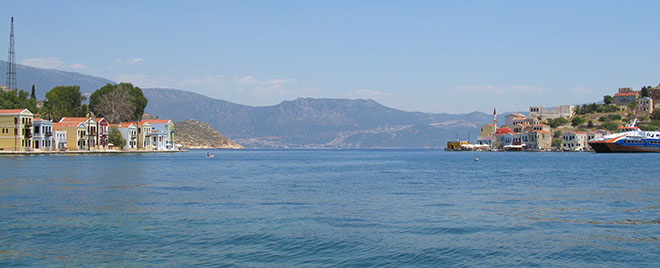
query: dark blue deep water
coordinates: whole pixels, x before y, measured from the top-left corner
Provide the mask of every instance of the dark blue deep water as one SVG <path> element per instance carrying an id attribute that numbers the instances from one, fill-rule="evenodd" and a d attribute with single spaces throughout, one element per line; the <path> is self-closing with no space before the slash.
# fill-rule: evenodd
<path id="1" fill-rule="evenodd" d="M 0 158 L 0 267 L 24 266 L 183 267 L 191 266 L 284 267 L 315 266 L 332 267 L 446 267 L 450 266 L 583 267 L 650 267 L 660 264 L 660 154 L 528 153 L 451 153 L 434 150 L 242 150 L 238 151 L 214 151 L 216 158 L 205 158 L 206 151 L 166 154 L 63 156 L 25 156 Z"/>

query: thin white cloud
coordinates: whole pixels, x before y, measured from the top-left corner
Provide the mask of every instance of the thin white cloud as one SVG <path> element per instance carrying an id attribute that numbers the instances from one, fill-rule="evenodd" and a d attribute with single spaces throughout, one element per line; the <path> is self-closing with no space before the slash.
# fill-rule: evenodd
<path id="1" fill-rule="evenodd" d="M 591 88 L 581 87 L 575 87 L 571 89 L 571 92 L 577 94 L 589 94 L 593 93 L 593 90 Z"/>
<path id="2" fill-rule="evenodd" d="M 143 88 L 150 88 L 169 87 L 164 83 L 165 77 L 150 77 L 146 75 L 142 74 L 123 74 L 114 78 L 114 81 L 121 82 L 126 82 L 131 83 L 136 86 Z"/>
<path id="3" fill-rule="evenodd" d="M 44 58 L 28 58 L 21 61 L 20 64 L 24 65 L 38 68 L 51 69 L 75 69 L 77 70 L 84 69 L 87 67 L 81 63 L 68 64 L 56 57 L 46 57 Z"/>
<path id="4" fill-rule="evenodd" d="M 456 91 L 478 93 L 493 94 L 500 95 L 504 94 L 527 93 L 539 93 L 545 91 L 544 89 L 539 87 L 528 85 L 501 86 L 494 85 L 476 86 L 470 86 L 462 85 L 455 88 Z"/>
<path id="5" fill-rule="evenodd" d="M 263 80 L 251 75 L 248 75 L 243 77 L 234 78 L 234 84 L 240 87 L 238 90 L 243 92 L 250 91 L 253 95 L 262 96 L 285 96 L 299 94 L 303 94 L 309 91 L 299 88 L 292 87 L 289 85 L 296 83 L 296 78 L 272 78 Z M 249 91 L 245 89 L 249 87 Z"/>
<path id="6" fill-rule="evenodd" d="M 374 98 L 388 96 L 391 94 L 384 92 L 375 90 L 365 89 L 361 89 L 353 91 L 347 93 L 347 97 L 352 98 Z"/>
<path id="7" fill-rule="evenodd" d="M 178 84 L 182 86 L 196 86 L 215 87 L 220 86 L 225 84 L 224 77 L 223 75 L 205 75 L 207 76 L 197 77 L 187 78 L 180 82 Z"/>

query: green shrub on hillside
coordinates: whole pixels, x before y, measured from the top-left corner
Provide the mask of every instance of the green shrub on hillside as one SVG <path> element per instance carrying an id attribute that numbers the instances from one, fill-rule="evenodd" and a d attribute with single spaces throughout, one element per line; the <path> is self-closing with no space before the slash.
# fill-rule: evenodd
<path id="1" fill-rule="evenodd" d="M 603 122 L 608 122 L 610 121 L 607 117 L 603 116 L 601 116 L 598 120 L 598 121 Z"/>
<path id="2" fill-rule="evenodd" d="M 618 126 L 617 124 L 610 122 L 602 124 L 598 127 L 600 128 L 608 130 L 613 131 L 617 130 Z"/>
<path id="3" fill-rule="evenodd" d="M 563 118 L 559 117 L 561 118 L 551 119 L 547 119 L 547 124 L 552 128 L 556 128 L 556 127 L 568 124 L 569 122 L 567 119 Z"/>
<path id="4" fill-rule="evenodd" d="M 654 120 L 660 120 L 660 109 L 658 110 L 656 110 L 652 113 L 651 118 Z"/>
<path id="5" fill-rule="evenodd" d="M 621 120 L 621 116 L 616 114 L 611 114 L 607 116 L 609 117 L 608 118 L 611 120 Z"/>
<path id="6" fill-rule="evenodd" d="M 586 122 L 586 119 L 581 117 L 575 116 L 577 117 L 574 117 L 571 121 L 571 125 L 575 127 L 580 125 Z"/>

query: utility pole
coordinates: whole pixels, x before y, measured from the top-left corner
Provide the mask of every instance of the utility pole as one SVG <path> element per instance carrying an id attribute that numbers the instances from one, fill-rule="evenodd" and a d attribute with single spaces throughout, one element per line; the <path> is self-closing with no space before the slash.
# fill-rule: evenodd
<path id="1" fill-rule="evenodd" d="M 14 21 L 12 16 L 11 18 L 10 38 L 9 49 L 8 54 L 7 67 L 6 86 L 10 89 L 17 89 L 16 74 L 16 62 L 15 58 L 14 37 Z"/>

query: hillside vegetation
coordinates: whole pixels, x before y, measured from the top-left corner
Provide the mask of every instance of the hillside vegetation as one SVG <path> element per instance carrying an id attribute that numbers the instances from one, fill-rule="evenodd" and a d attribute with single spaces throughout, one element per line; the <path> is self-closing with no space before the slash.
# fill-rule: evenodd
<path id="1" fill-rule="evenodd" d="M 179 122 L 175 122 L 175 128 L 176 132 L 175 137 L 175 143 L 183 145 L 184 148 L 199 149 L 211 149 L 215 148 L 220 149 L 243 149 L 243 146 L 228 139 L 204 122 L 189 119 Z"/>

